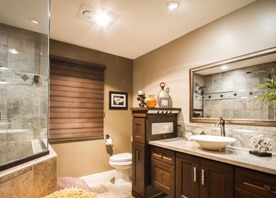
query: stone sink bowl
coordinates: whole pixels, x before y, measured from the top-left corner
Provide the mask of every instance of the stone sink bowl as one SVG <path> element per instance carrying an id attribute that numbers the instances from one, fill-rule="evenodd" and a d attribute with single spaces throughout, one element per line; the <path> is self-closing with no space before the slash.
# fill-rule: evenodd
<path id="1" fill-rule="evenodd" d="M 236 141 L 236 139 L 235 138 L 219 136 L 207 135 L 193 135 L 189 138 L 197 143 L 203 148 L 209 150 L 219 150 L 224 148 L 228 145 Z"/>

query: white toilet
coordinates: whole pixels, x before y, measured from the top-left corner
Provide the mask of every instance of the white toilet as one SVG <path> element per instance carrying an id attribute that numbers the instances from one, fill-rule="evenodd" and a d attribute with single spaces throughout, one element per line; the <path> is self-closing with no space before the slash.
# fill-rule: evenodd
<path id="1" fill-rule="evenodd" d="M 132 154 L 130 153 L 119 153 L 121 154 L 117 154 L 110 157 L 110 161 L 109 162 L 112 167 L 115 168 L 115 185 L 124 185 L 129 184 L 130 180 L 132 164 Z"/>

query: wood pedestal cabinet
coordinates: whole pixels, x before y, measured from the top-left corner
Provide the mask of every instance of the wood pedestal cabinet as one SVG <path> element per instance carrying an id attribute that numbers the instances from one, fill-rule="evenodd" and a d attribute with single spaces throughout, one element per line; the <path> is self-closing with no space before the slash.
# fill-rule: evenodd
<path id="1" fill-rule="evenodd" d="M 176 197 L 179 198 L 233 198 L 233 185 L 234 168 L 233 166 L 193 156 L 186 154 L 180 153 L 176 153 Z"/>
<path id="2" fill-rule="evenodd" d="M 133 161 L 132 172 L 132 191 L 136 192 L 137 193 L 136 196 L 140 195 L 144 195 L 145 193 L 144 183 L 145 179 L 145 144 L 137 143 L 133 143 L 132 146 L 132 157 Z"/>
<path id="3" fill-rule="evenodd" d="M 149 141 L 153 140 L 177 137 L 177 115 L 181 109 L 177 108 L 163 109 L 165 108 L 132 108 L 132 135 L 133 139 L 132 148 L 132 195 L 138 198 L 153 197 L 162 197 L 163 192 L 168 193 L 174 193 L 174 183 L 169 182 L 167 186 L 169 186 L 169 190 L 165 188 L 160 187 L 167 182 L 167 176 L 168 177 L 172 176 L 173 178 L 169 178 L 170 181 L 174 181 L 174 167 L 161 160 L 155 159 L 157 161 L 152 161 L 153 165 L 152 169 L 151 169 L 151 157 Z M 155 174 L 157 183 L 155 182 L 151 182 L 151 170 L 155 170 L 159 174 Z M 165 170 L 164 172 L 162 167 L 171 167 Z M 152 183 L 161 188 L 154 188 Z M 164 131 L 164 127 L 166 129 L 166 126 L 171 126 L 166 130 Z M 155 131 L 157 130 L 161 130 L 161 133 Z M 161 174 L 163 177 L 157 177 Z M 174 154 L 176 152 L 170 151 Z M 157 171 L 162 171 L 162 173 Z M 162 181 L 165 179 L 166 181 Z"/>

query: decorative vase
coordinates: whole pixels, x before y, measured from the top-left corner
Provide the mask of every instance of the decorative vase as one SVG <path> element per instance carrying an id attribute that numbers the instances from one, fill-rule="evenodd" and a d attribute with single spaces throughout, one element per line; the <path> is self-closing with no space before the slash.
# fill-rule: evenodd
<path id="1" fill-rule="evenodd" d="M 155 107 L 157 103 L 157 99 L 156 99 L 154 94 L 150 95 L 149 96 L 146 100 L 146 103 L 147 107 Z"/>
<path id="2" fill-rule="evenodd" d="M 172 106 L 172 99 L 169 93 L 170 89 L 168 86 L 166 89 L 166 93 L 167 92 L 169 97 L 168 104 L 168 108 L 172 108 L 173 104 Z"/>
<path id="3" fill-rule="evenodd" d="M 170 99 L 168 92 L 164 90 L 165 86 L 165 84 L 166 83 L 162 82 L 160 84 L 161 89 L 158 94 L 158 106 L 161 108 L 168 108 L 169 106 L 169 97 Z"/>

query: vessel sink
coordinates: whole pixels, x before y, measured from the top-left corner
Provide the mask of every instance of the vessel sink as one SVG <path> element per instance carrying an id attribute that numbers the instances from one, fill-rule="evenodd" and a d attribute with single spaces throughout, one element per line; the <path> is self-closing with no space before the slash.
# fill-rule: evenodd
<path id="1" fill-rule="evenodd" d="M 219 150 L 224 148 L 228 145 L 236 141 L 236 139 L 235 138 L 219 136 L 207 135 L 194 135 L 189 138 L 197 143 L 203 148 L 209 150 Z"/>

